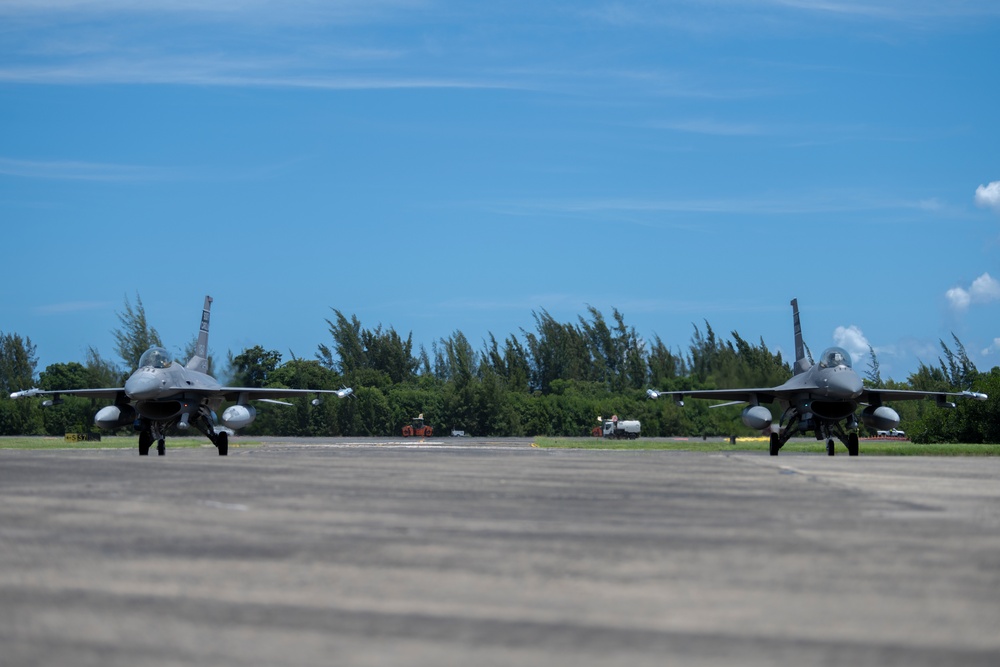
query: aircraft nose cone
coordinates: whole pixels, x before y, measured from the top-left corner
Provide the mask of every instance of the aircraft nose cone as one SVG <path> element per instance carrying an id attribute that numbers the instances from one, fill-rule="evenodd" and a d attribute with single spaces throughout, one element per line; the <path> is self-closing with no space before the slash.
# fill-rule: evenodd
<path id="1" fill-rule="evenodd" d="M 144 371 L 140 371 L 135 373 L 126 380 L 124 388 L 127 395 L 134 399 L 144 399 L 155 398 L 159 391 L 160 383 L 155 375 Z"/>
<path id="2" fill-rule="evenodd" d="M 835 373 L 829 380 L 828 387 L 828 394 L 833 397 L 844 398 L 856 398 L 862 393 L 863 387 L 862 381 L 856 373 L 848 371 Z"/>

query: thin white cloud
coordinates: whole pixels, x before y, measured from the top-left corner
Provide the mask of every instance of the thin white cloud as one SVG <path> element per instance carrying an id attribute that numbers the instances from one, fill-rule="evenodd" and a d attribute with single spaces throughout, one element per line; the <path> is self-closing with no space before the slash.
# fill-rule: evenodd
<path id="1" fill-rule="evenodd" d="M 285 0 L 278 4 L 271 0 L 215 0 L 211 3 L 197 0 L 161 0 L 157 2 L 147 2 L 143 0 L 4 0 L 0 5 L 0 15 L 43 15 L 54 17 L 61 15 L 86 16 L 180 14 L 196 17 L 222 16 L 229 20 L 241 17 L 245 20 L 258 19 L 283 22 L 306 19 L 344 22 L 361 20 L 377 16 L 390 16 L 403 10 L 426 8 L 428 0 L 339 0 L 332 2 L 321 0 Z"/>
<path id="2" fill-rule="evenodd" d="M 986 185 L 981 185 L 977 187 L 975 195 L 975 202 L 979 207 L 991 208 L 1000 213 L 1000 181 L 993 181 Z"/>
<path id="3" fill-rule="evenodd" d="M 973 281 L 968 288 L 959 286 L 948 289 L 945 295 L 947 300 L 953 309 L 960 312 L 966 310 L 973 304 L 982 304 L 1000 301 L 1000 282 L 995 279 L 988 273 L 984 273 Z"/>
<path id="4" fill-rule="evenodd" d="M 953 0 L 947 3 L 936 0 L 715 0 L 709 4 L 698 0 L 670 0 L 666 2 L 627 3 L 610 2 L 593 9 L 582 10 L 585 16 L 615 26 L 664 27 L 702 33 L 724 30 L 745 29 L 751 22 L 766 29 L 784 29 L 804 20 L 874 22 L 926 29 L 943 29 L 948 22 L 966 21 L 1000 16 L 1000 8 L 994 0 Z"/>
<path id="5" fill-rule="evenodd" d="M 833 331 L 833 338 L 836 345 L 845 349 L 851 356 L 855 363 L 869 354 L 870 344 L 860 328 L 855 325 L 851 325 L 847 327 L 839 326 Z"/>
<path id="6" fill-rule="evenodd" d="M 980 353 L 984 356 L 988 356 L 1000 352 L 1000 337 L 998 337 L 993 339 L 992 343 L 988 347 L 983 349 Z"/>
<path id="7" fill-rule="evenodd" d="M 849 18 L 872 19 L 903 23 L 912 23 L 946 19 L 964 19 L 987 16 L 1000 16 L 1000 9 L 991 0 L 962 0 L 947 2 L 936 0 L 866 0 L 860 1 L 838 0 L 757 0 L 759 4 L 793 9 L 811 13 Z"/>
<path id="8" fill-rule="evenodd" d="M 710 119 L 690 119 L 686 120 L 653 122 L 650 127 L 688 133 L 722 136 L 757 136 L 770 133 L 767 129 L 762 126 L 751 123 L 729 122 Z"/>
<path id="9" fill-rule="evenodd" d="M 891 199 L 863 192 L 829 191 L 821 192 L 755 197 L 728 197 L 689 199 L 627 197 L 613 198 L 548 199 L 496 202 L 489 205 L 493 210 L 512 215 L 547 213 L 577 215 L 598 214 L 602 215 L 633 214 L 653 215 L 671 213 L 694 214 L 722 214 L 795 215 L 884 211 L 929 211 L 926 202 L 900 199 Z"/>
<path id="10" fill-rule="evenodd" d="M 363 69 L 347 72 L 316 71 L 319 66 L 311 57 L 220 57 L 214 54 L 179 56 L 129 54 L 123 57 L 115 56 L 86 59 L 71 59 L 57 63 L 16 66 L 0 66 L 0 82 L 15 83 L 77 85 L 118 84 L 196 85 L 201 86 L 289 88 L 340 90 L 418 89 L 515 89 L 526 90 L 543 87 L 526 80 L 478 72 L 472 76 L 440 74 L 414 74 L 398 71 L 367 71 Z M 363 59 L 370 61 L 374 58 L 369 51 L 363 56 L 349 55 L 325 61 L 328 69 L 342 68 Z"/>
<path id="11" fill-rule="evenodd" d="M 164 171 L 153 168 L 133 165 L 126 165 L 72 161 L 49 161 L 23 160 L 0 157 L 0 175 L 42 179 L 96 181 L 134 181 L 147 180 L 164 177 Z"/>

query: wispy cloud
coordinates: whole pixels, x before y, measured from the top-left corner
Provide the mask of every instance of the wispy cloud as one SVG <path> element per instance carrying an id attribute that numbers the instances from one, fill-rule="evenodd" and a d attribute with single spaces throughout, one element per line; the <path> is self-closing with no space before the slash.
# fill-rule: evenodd
<path id="1" fill-rule="evenodd" d="M 0 175 L 40 179 L 95 181 L 138 181 L 162 178 L 167 174 L 162 170 L 144 166 L 72 161 L 49 161 L 23 160 L 0 157 Z"/>
<path id="2" fill-rule="evenodd" d="M 755 197 L 726 196 L 684 199 L 627 197 L 614 198 L 564 199 L 543 199 L 500 202 L 492 205 L 492 209 L 511 214 L 544 213 L 589 214 L 640 213 L 727 214 L 754 215 L 792 215 L 876 211 L 937 211 L 941 206 L 929 206 L 927 200 L 910 200 L 867 193 L 837 191 Z"/>
<path id="3" fill-rule="evenodd" d="M 405 10 L 420 10 L 428 7 L 428 0 L 338 0 L 334 2 L 319 0 L 285 0 L 278 4 L 270 0 L 217 0 L 208 3 L 195 0 L 161 0 L 157 2 L 144 2 L 140 0 L 5 0 L 0 5 L 0 15 L 45 15 L 50 17 L 61 15 L 107 17 L 113 15 L 186 15 L 190 17 L 222 17 L 247 21 L 263 20 L 284 22 L 306 20 L 332 22 L 351 22 L 361 20 L 372 20 L 376 17 L 391 17 Z"/>
<path id="4" fill-rule="evenodd" d="M 771 133 L 770 129 L 758 124 L 741 122 L 725 121 L 703 118 L 705 119 L 692 119 L 669 121 L 660 121 L 649 124 L 654 128 L 690 133 L 731 137 L 740 136 L 758 136 Z"/>
<path id="5" fill-rule="evenodd" d="M 697 0 L 651 0 L 642 3 L 606 2 L 580 11 L 590 18 L 613 26 L 672 28 L 697 33 L 707 33 L 719 31 L 746 30 L 749 25 L 765 30 L 781 30 L 808 20 L 827 21 L 831 20 L 877 22 L 927 29 L 941 29 L 948 22 L 1000 17 L 1000 7 L 991 0 L 957 0 L 950 2 L 935 0 L 717 0 L 707 3 Z"/>
<path id="6" fill-rule="evenodd" d="M 365 74 L 351 75 L 307 75 L 291 73 L 268 75 L 241 74 L 204 68 L 170 67 L 171 63 L 150 61 L 145 63 L 105 62 L 101 66 L 13 68 L 0 68 L 0 82 L 46 84 L 141 84 L 188 85 L 230 87 L 291 88 L 326 90 L 452 89 L 533 89 L 531 84 L 512 81 L 440 76 L 418 76 Z"/>
<path id="7" fill-rule="evenodd" d="M 1000 11 L 995 2 L 988 0 L 955 0 L 951 2 L 940 2 L 936 0 L 861 0 L 857 1 L 841 0 L 750 0 L 763 7 L 785 8 L 813 14 L 863 19 L 875 19 L 900 23 L 913 23 L 947 19 L 967 19 L 979 17 L 1000 17 Z"/>
<path id="8" fill-rule="evenodd" d="M 270 0 L 248 0 L 199 3 L 186 0 L 146 3 L 129 0 L 38 0 L 8 0 L 0 3 L 0 20 L 7 19 L 8 27 L 0 52 L 0 83 L 65 85 L 134 84 L 251 87 L 286 87 L 339 90 L 421 88 L 456 89 L 525 88 L 525 79 L 454 59 L 454 54 L 423 38 L 420 30 L 393 30 L 385 25 L 414 26 L 428 19 L 425 12 L 444 13 L 424 0 L 347 0 L 334 3 L 310 0 L 275 3 Z M 456 17 L 445 12 L 442 18 L 453 23 Z"/>

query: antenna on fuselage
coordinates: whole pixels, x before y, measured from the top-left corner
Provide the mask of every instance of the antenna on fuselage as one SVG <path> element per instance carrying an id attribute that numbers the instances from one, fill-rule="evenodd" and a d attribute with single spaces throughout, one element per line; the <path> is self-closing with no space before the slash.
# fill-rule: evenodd
<path id="1" fill-rule="evenodd" d="M 792 299 L 791 303 L 793 314 L 794 339 L 796 360 L 793 369 L 793 374 L 798 374 L 804 372 L 810 368 L 811 364 L 806 357 L 805 348 L 802 333 L 799 313 L 797 299 Z"/>
<path id="2" fill-rule="evenodd" d="M 202 373 L 208 373 L 208 340 L 210 316 L 210 310 L 213 299 L 206 295 L 205 299 L 197 341 L 194 354 L 186 365 L 187 369 L 196 371 Z"/>

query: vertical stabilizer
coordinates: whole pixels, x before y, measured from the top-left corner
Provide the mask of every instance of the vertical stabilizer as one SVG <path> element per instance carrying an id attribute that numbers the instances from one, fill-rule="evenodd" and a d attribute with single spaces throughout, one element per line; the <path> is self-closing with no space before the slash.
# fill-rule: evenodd
<path id="1" fill-rule="evenodd" d="M 188 369 L 203 373 L 207 373 L 208 369 L 208 340 L 210 316 L 210 311 L 212 300 L 211 296 L 206 296 L 205 299 L 197 341 L 194 354 L 186 365 Z"/>
<path id="2" fill-rule="evenodd" d="M 802 333 L 799 313 L 797 299 L 792 299 L 791 304 L 793 312 L 794 343 L 795 347 L 795 363 L 793 367 L 793 373 L 798 374 L 808 370 L 811 364 L 806 358 L 805 349 Z"/>

